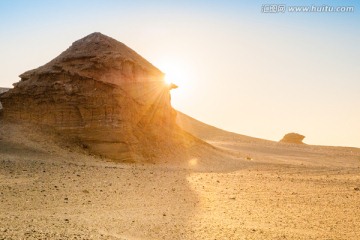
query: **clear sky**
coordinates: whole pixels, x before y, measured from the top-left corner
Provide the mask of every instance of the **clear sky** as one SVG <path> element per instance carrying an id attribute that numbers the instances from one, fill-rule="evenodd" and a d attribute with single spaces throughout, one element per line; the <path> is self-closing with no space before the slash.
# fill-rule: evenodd
<path id="1" fill-rule="evenodd" d="M 172 92 L 172 103 L 175 108 L 206 123 L 234 132 L 272 140 L 278 140 L 287 132 L 297 132 L 306 136 L 304 141 L 310 144 L 360 147 L 360 1 L 354 1 L 216 1 L 153 1 L 61 0 L 36 0 L 30 1 L 0 0 L 0 86 L 8 87 L 19 80 L 18 75 L 46 63 L 58 55 L 76 40 L 96 31 L 110 36 L 126 44 L 162 70 L 179 88 Z M 261 13 L 262 5 L 276 2 L 291 6 L 307 5 L 354 6 L 356 11 L 349 13 Z"/>

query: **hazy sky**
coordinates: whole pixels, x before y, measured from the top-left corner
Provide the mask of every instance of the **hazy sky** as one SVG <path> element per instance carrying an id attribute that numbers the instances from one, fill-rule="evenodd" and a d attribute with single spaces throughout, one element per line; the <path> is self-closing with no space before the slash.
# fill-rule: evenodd
<path id="1" fill-rule="evenodd" d="M 351 146 L 360 147 L 360 1 L 245 1 L 171 1 L 105 1 L 56 0 L 32 1 L 0 0 L 0 86 L 8 87 L 19 80 L 18 75 L 46 63 L 61 53 L 76 40 L 96 31 L 106 34 L 126 44 L 166 73 L 180 87 L 172 92 L 173 107 L 187 114 L 209 124 L 234 132 L 277 141 L 287 132 L 297 132 L 306 136 L 304 141 L 309 144 Z M 282 2 L 288 6 L 308 5 L 355 6 L 355 13 L 261 13 L 262 4 Z"/>

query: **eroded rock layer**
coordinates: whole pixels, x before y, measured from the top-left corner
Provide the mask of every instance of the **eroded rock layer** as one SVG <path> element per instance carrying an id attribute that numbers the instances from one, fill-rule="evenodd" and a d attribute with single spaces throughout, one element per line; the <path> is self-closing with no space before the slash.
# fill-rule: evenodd
<path id="1" fill-rule="evenodd" d="M 13 89 L 1 95 L 5 120 L 22 121 L 54 127 L 59 131 L 69 136 L 76 137 L 94 152 L 111 158 L 124 160 L 149 159 L 175 148 L 180 141 L 183 146 L 185 133 L 180 130 L 175 123 L 176 113 L 171 106 L 170 99 L 170 87 L 163 82 L 163 73 L 135 52 L 123 44 L 100 33 L 93 33 L 84 38 L 73 43 L 72 46 L 46 65 L 20 75 L 21 81 L 17 83 Z"/>
<path id="2" fill-rule="evenodd" d="M 0 87 L 0 95 L 8 91 L 10 89 L 8 88 L 4 88 Z M 0 112 L 1 110 L 0 114 L 2 113 L 1 109 L 2 111 L 2 105 L 0 101 Z"/>

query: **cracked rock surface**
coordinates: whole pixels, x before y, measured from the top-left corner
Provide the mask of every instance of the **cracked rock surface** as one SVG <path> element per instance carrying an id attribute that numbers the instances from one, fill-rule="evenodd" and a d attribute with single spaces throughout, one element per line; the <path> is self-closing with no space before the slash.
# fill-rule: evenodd
<path id="1" fill-rule="evenodd" d="M 1 95 L 0 99 L 3 105 L 3 118 L 8 121 L 24 122 L 53 127 L 64 136 L 77 139 L 93 153 L 122 161 L 147 161 L 167 155 L 175 154 L 183 148 L 202 143 L 176 126 L 176 112 L 172 107 L 170 101 L 170 92 L 171 86 L 165 84 L 162 72 L 130 48 L 114 39 L 99 33 L 93 33 L 75 42 L 65 51 L 48 63 L 36 69 L 28 71 L 20 75 L 21 81 L 15 84 L 14 88 Z"/>

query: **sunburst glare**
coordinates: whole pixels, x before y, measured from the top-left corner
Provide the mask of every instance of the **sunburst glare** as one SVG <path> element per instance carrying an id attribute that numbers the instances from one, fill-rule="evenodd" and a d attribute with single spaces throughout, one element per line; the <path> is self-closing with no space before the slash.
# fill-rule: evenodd
<path id="1" fill-rule="evenodd" d="M 169 85 L 171 84 L 175 84 L 181 87 L 185 87 L 184 86 L 189 84 L 190 83 L 191 75 L 188 68 L 185 64 L 181 63 L 178 61 L 163 61 L 155 64 L 156 66 L 160 68 L 160 70 L 164 72 L 165 75 L 164 78 L 165 83 Z"/>

